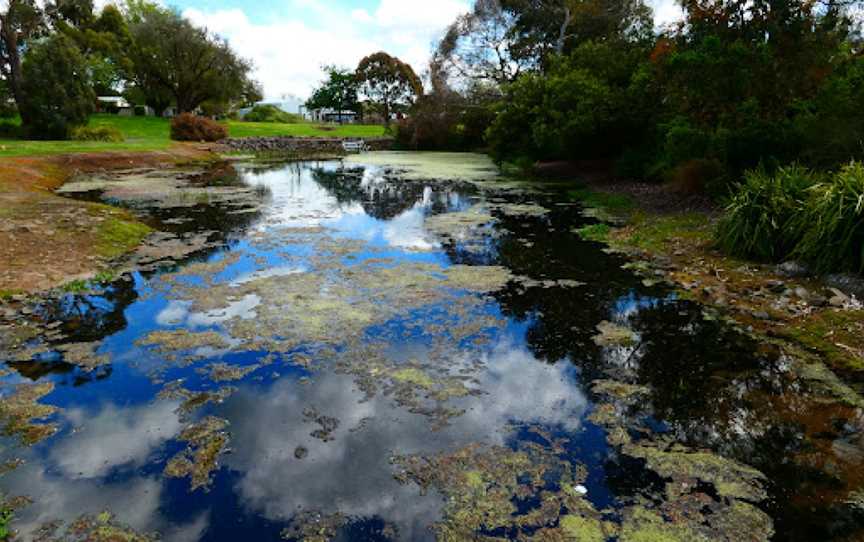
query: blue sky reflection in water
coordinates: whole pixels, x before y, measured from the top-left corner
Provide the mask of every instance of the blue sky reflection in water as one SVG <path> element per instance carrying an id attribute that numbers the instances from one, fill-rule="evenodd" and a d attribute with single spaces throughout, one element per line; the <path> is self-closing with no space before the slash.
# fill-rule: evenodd
<path id="1" fill-rule="evenodd" d="M 99 293 L 72 295 L 43 312 L 64 322 L 68 342 L 99 341 L 97 353 L 111 360 L 89 372 L 65 362 L 62 353 L 43 353 L 34 361 L 12 363 L 3 387 L 34 380 L 56 384 L 43 401 L 57 407 L 58 434 L 28 449 L 7 438 L 2 459 L 21 458 L 26 462 L 0 479 L 4 495 L 27 495 L 34 503 L 17 512 L 15 526 L 25 539 L 47 523 L 110 512 L 111 521 L 173 541 L 303 538 L 316 530 L 339 540 L 430 540 L 465 488 L 484 481 L 483 495 L 512 489 L 513 495 L 495 503 L 513 508 L 502 526 L 489 519 L 486 534 L 507 538 L 527 537 L 570 525 L 579 505 L 597 526 L 602 519 L 635 527 L 634 504 L 664 485 L 637 460 L 651 448 L 638 443 L 626 459 L 612 447 L 671 437 L 761 466 L 773 452 L 757 435 L 740 434 L 738 414 L 722 407 L 741 387 L 783 395 L 783 376 L 748 343 L 662 289 L 645 286 L 596 245 L 580 241 L 573 229 L 587 222 L 557 189 L 494 189 L 456 180 L 415 181 L 384 167 L 314 162 L 283 165 L 239 165 L 239 183 L 260 188 L 263 203 L 254 213 L 224 212 L 220 245 L 183 263 L 116 282 Z M 482 469 L 528 460 L 543 464 L 538 472 L 523 464 L 512 487 Z M 212 444 L 217 452 L 201 476 L 168 477 L 165 468 L 193 469 L 209 459 L 199 451 Z M 698 488 L 685 498 L 708 498 L 715 518 L 727 518 L 724 500 Z M 597 338 L 603 322 L 632 338 L 612 344 Z M 189 432 L 207 420 L 220 420 L 215 431 L 196 442 Z M 761 495 L 761 474 L 740 470 L 750 477 L 745 495 Z M 782 502 L 771 514 L 782 519 L 796 513 Z M 730 382 L 730 386 L 704 387 L 712 378 Z M 214 220 L 197 216 L 193 224 L 212 226 Z M 424 474 L 422 464 L 450 474 Z M 683 496 L 668 506 L 689 507 Z M 542 502 L 560 503 L 551 513 Z M 765 523 L 751 514 L 756 530 Z"/>
<path id="2" fill-rule="evenodd" d="M 31 496 L 35 504 L 23 512 L 16 526 L 25 534 L 45 522 L 110 510 L 119 521 L 143 532 L 159 531 L 166 540 L 232 540 L 240 532 L 257 539 L 275 539 L 298 511 L 345 514 L 355 522 L 382 522 L 395 527 L 402 539 L 430 539 L 429 527 L 440 515 L 440 499 L 395 481 L 389 459 L 392 454 L 436 453 L 474 442 L 505 445 L 516 432 L 509 424 L 541 423 L 567 433 L 579 433 L 587 406 L 574 365 L 538 363 L 525 344 L 526 323 L 506 319 L 483 348 L 467 348 L 464 355 L 484 367 L 473 385 L 484 394 L 453 401 L 466 411 L 434 434 L 426 417 L 394 404 L 392 397 L 362 393 L 351 375 L 337 374 L 324 366 L 310 369 L 288 362 L 268 365 L 231 384 L 239 389 L 221 405 L 209 405 L 194 417 L 212 414 L 230 421 L 231 453 L 222 457 L 211 489 L 190 494 L 188 481 L 163 478 L 164 463 L 184 445 L 174 440 L 188 422 L 177 413 L 180 400 L 155 398 L 165 383 L 183 379 L 185 387 L 198 392 L 220 388 L 196 370 L 220 360 L 236 366 L 252 365 L 267 352 L 235 354 L 205 350 L 193 364 L 168 361 L 135 341 L 163 329 L 215 330 L 227 317 L 252 315 L 258 302 L 232 304 L 221 314 L 189 312 L 189 303 L 174 298 L 161 282 L 165 275 L 135 276 L 133 287 L 137 298 L 122 309 L 126 327 L 106 337 L 98 352 L 111 355 L 110 372 L 101 379 L 77 381 L 68 374 L 46 376 L 59 384 L 46 401 L 60 407 L 60 433 L 25 453 L 26 464 L 3 480 L 5 492 Z M 369 167 L 352 193 L 335 193 L 316 180 L 322 172 L 337 172 L 337 163 L 292 165 L 270 170 L 249 169 L 242 174 L 247 183 L 269 187 L 270 197 L 262 216 L 243 231 L 231 234 L 230 248 L 208 256 L 210 263 L 236 258 L 212 277 L 216 283 L 243 282 L 253 277 L 282 277 L 315 272 L 312 244 L 296 243 L 286 246 L 263 246 L 249 241 L 257 235 L 284 228 L 306 228 L 312 234 L 361 242 L 339 262 L 347 267 L 376 258 L 385 266 L 401 260 L 446 267 L 453 264 L 438 240 L 423 230 L 424 219 L 428 214 L 464 210 L 481 199 L 471 190 L 413 185 L 404 189 L 382 183 L 383 171 Z M 400 360 L 419 359 L 430 345 L 421 328 L 405 341 L 391 339 L 405 326 L 422 327 L 424 318 L 434 318 L 434 302 L 372 327 L 367 333 L 389 337 L 388 355 Z M 304 410 L 315 408 L 340 422 L 328 443 L 309 436 L 314 427 L 304 420 Z M 501 310 L 491 297 L 474 308 L 500 318 Z M 184 284 L 201 284 L 195 275 L 183 277 Z M 309 453 L 302 461 L 294 456 L 298 447 Z"/>

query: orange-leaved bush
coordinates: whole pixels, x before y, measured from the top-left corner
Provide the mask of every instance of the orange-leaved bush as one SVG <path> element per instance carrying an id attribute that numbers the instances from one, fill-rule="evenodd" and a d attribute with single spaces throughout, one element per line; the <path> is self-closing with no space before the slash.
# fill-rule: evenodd
<path id="1" fill-rule="evenodd" d="M 171 139 L 178 141 L 197 141 L 212 142 L 224 139 L 228 136 L 228 131 L 225 126 L 215 121 L 204 117 L 200 117 L 190 113 L 184 113 L 177 116 L 172 120 L 171 127 Z"/>

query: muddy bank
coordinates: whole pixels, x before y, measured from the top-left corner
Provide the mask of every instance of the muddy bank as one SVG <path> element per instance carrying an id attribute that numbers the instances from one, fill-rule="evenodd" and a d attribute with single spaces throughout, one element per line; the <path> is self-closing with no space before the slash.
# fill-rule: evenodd
<path id="1" fill-rule="evenodd" d="M 197 145 L 177 145 L 168 151 L 144 153 L 101 153 L 4 159 L 0 165 L 0 297 L 7 298 L 13 295 L 35 292 L 90 278 L 109 267 L 111 260 L 135 248 L 149 234 L 149 228 L 127 211 L 96 202 L 83 202 L 57 196 L 52 192 L 76 175 L 134 167 L 154 167 L 175 166 L 179 163 L 207 161 L 214 159 L 208 148 Z"/>

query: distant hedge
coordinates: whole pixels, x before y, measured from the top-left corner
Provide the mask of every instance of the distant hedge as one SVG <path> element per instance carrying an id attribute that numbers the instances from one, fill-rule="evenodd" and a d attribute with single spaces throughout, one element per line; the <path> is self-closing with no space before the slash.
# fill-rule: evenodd
<path id="1" fill-rule="evenodd" d="M 273 105 L 257 105 L 243 118 L 244 121 L 251 122 L 277 123 L 294 124 L 301 122 L 302 118 L 298 115 L 291 114 L 284 111 Z"/>

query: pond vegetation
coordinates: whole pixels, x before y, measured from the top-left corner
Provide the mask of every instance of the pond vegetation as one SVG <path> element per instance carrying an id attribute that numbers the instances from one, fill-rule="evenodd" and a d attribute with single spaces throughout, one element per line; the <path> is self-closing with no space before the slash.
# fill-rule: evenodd
<path id="1" fill-rule="evenodd" d="M 482 156 L 375 152 L 345 161 L 250 163 L 195 169 L 140 169 L 78 177 L 62 187 L 66 197 L 117 204 L 157 231 L 112 274 L 31 300 L 9 299 L 1 315 L 3 461 L 9 465 L 0 478 L 4 510 L 21 540 L 239 540 L 587 540 L 591 541 L 810 540 L 816 535 L 837 539 L 864 531 L 860 494 L 864 485 L 864 422 L 861 398 L 810 354 L 761 338 L 700 304 L 685 299 L 662 280 L 646 280 L 647 269 L 579 233 L 598 229 L 596 216 L 574 201 L 572 184 L 500 181 L 497 169 Z"/>

